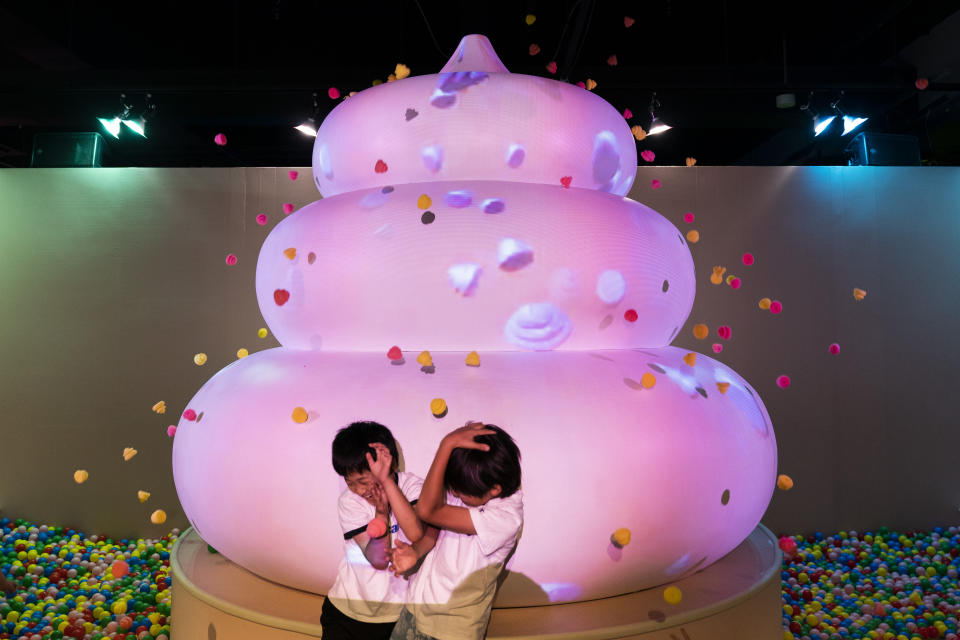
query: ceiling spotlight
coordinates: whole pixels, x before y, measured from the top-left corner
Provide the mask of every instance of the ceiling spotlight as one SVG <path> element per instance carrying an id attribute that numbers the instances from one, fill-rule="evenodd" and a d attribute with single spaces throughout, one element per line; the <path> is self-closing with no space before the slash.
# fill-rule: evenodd
<path id="1" fill-rule="evenodd" d="M 122 122 L 131 117 L 132 106 L 126 102 L 126 98 L 125 94 L 121 94 L 121 108 L 114 117 L 108 118 L 97 118 L 101 124 L 114 138 L 118 138 Z"/>
<path id="2" fill-rule="evenodd" d="M 817 113 L 811 106 L 811 102 L 813 95 L 812 91 L 806 104 L 800 107 L 801 111 L 806 111 L 812 116 L 814 135 L 816 137 L 823 133 L 836 118 L 836 115 L 822 116 Z"/>
<path id="3" fill-rule="evenodd" d="M 317 118 L 319 111 L 319 107 L 317 93 L 313 93 L 312 96 L 313 101 L 312 106 L 312 116 L 294 128 L 305 135 L 313 137 L 317 137 Z"/>
<path id="4" fill-rule="evenodd" d="M 831 107 L 837 115 L 841 116 L 844 128 L 842 135 L 847 135 L 869 119 L 867 117 L 849 116 L 840 109 L 839 104 L 844 95 L 842 90 L 835 101 L 831 103 Z"/>
<path id="5" fill-rule="evenodd" d="M 843 134 L 841 135 L 846 135 L 868 120 L 866 117 L 852 117 L 847 115 L 843 115 L 842 119 L 844 127 Z"/>
<path id="6" fill-rule="evenodd" d="M 121 122 L 134 132 L 146 139 L 146 123 L 156 114 L 157 108 L 156 104 L 152 102 L 152 94 L 146 94 L 145 99 L 145 106 L 143 112 L 138 117 L 130 119 L 122 119 Z"/>
<path id="7" fill-rule="evenodd" d="M 656 95 L 655 91 L 652 95 L 651 101 L 648 108 L 651 120 L 647 135 L 655 135 L 673 128 L 661 119 L 657 118 L 654 111 L 660 107 L 660 102 L 656 99 Z"/>

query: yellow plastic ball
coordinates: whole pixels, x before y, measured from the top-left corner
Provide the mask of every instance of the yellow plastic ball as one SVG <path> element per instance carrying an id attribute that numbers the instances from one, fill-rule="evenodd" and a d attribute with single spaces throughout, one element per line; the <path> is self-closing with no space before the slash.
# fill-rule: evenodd
<path id="1" fill-rule="evenodd" d="M 618 528 L 611 536 L 611 541 L 620 546 L 623 547 L 629 544 L 631 540 L 631 531 L 627 528 Z"/>
<path id="2" fill-rule="evenodd" d="M 260 328 L 257 333 L 257 334 L 259 338 L 263 338 L 267 337 L 269 331 L 265 328 Z"/>
<path id="3" fill-rule="evenodd" d="M 674 586 L 670 586 L 665 589 L 663 593 L 663 598 L 668 604 L 675 605 L 680 603 L 682 599 L 682 592 L 678 587 Z"/>
<path id="4" fill-rule="evenodd" d="M 642 375 L 641 380 L 641 385 L 646 389 L 650 389 L 655 386 L 657 381 L 655 376 L 651 373 L 647 372 Z"/>
<path id="5" fill-rule="evenodd" d="M 201 366 L 205 364 L 207 360 L 206 354 L 202 353 L 196 353 L 193 359 L 196 365 Z"/>
<path id="6" fill-rule="evenodd" d="M 248 350 L 245 348 L 240 348 L 236 353 L 238 359 L 246 358 L 249 354 Z"/>
<path id="7" fill-rule="evenodd" d="M 445 401 L 441 398 L 436 398 L 431 401 L 430 406 L 431 411 L 433 415 L 438 417 L 444 414 L 447 410 L 447 406 Z"/>
<path id="8" fill-rule="evenodd" d="M 308 412 L 302 407 L 297 406 L 293 411 L 291 416 L 294 422 L 301 424 L 306 422 L 308 419 Z"/>
<path id="9" fill-rule="evenodd" d="M 74 475 L 74 479 L 76 483 L 81 484 L 85 482 L 89 477 L 89 473 L 85 470 L 80 469 L 75 471 Z"/>
<path id="10" fill-rule="evenodd" d="M 699 231 L 695 230 L 691 230 L 687 232 L 686 237 L 689 243 L 693 244 L 697 243 L 700 239 L 700 235 Z"/>
<path id="11" fill-rule="evenodd" d="M 151 514 L 151 522 L 154 524 L 161 524 L 165 522 L 166 518 L 166 514 L 163 509 L 158 509 Z"/>

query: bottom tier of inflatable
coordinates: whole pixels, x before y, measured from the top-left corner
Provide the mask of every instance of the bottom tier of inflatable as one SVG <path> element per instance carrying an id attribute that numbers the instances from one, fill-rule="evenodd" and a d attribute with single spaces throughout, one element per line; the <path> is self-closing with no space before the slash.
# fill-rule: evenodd
<path id="1" fill-rule="evenodd" d="M 682 591 L 682 601 L 674 606 L 664 601 L 662 587 L 586 602 L 493 609 L 487 640 L 516 640 L 589 638 L 593 639 L 724 640 L 781 637 L 780 580 L 781 553 L 772 532 L 760 525 L 734 550 L 714 564 L 675 583 Z M 279 585 L 252 574 L 221 555 L 208 552 L 206 542 L 191 528 L 178 539 L 171 555 L 173 583 L 172 638 L 205 638 L 209 640 L 298 640 L 321 637 L 320 615 L 323 596 Z"/>

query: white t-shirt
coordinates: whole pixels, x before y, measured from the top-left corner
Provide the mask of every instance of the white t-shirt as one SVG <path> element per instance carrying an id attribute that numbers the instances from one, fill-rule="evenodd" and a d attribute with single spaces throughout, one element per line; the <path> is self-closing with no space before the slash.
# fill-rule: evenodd
<path id="1" fill-rule="evenodd" d="M 441 640 L 462 640 L 470 638 L 483 639 L 497 585 L 497 580 L 506 560 L 516 545 L 523 523 L 522 493 L 518 491 L 507 498 L 494 498 L 479 507 L 468 507 L 459 499 L 448 493 L 445 504 L 468 508 L 477 535 L 463 534 L 441 529 L 434 548 L 426 556 L 420 569 L 411 579 L 407 595 L 409 608 L 415 618 L 418 631 Z"/>
<path id="2" fill-rule="evenodd" d="M 353 538 L 344 541 L 345 556 L 341 561 L 336 579 L 328 594 L 331 603 L 344 614 L 356 620 L 374 623 L 393 622 L 397 620 L 405 600 L 408 583 L 406 579 L 396 577 L 388 570 L 376 570 L 369 562 L 357 542 Z M 340 496 L 338 501 L 339 523 L 344 534 L 363 528 L 375 517 L 375 507 L 360 496 L 347 489 Z M 412 502 L 419 497 L 423 482 L 418 476 L 400 471 L 397 481 L 399 488 L 408 501 Z M 400 529 L 391 511 L 390 522 L 391 541 L 399 538 L 406 542 L 410 542 Z"/>

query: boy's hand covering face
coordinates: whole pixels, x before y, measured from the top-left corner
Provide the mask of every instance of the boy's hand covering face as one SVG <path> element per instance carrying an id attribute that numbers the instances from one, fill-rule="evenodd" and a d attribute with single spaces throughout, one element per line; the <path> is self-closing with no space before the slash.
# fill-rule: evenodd
<path id="1" fill-rule="evenodd" d="M 368 445 L 376 451 L 377 457 L 375 461 L 372 456 L 368 451 L 366 458 L 372 475 L 381 483 L 387 480 L 390 476 L 392 465 L 392 456 L 388 448 L 383 443 L 371 443 Z"/>
<path id="2" fill-rule="evenodd" d="M 380 484 L 377 484 L 372 487 L 371 491 L 372 497 L 368 500 L 375 508 L 377 515 L 390 514 L 389 502 L 386 493 Z"/>
<path id="3" fill-rule="evenodd" d="M 413 568 L 418 563 L 418 557 L 416 552 L 413 547 L 405 543 L 401 540 L 397 539 L 395 542 L 395 546 L 390 553 L 391 563 L 390 570 L 398 577 Z"/>
<path id="4" fill-rule="evenodd" d="M 491 435 L 497 432 L 486 428 L 484 424 L 479 422 L 471 422 L 451 432 L 444 437 L 444 442 L 452 448 L 460 448 L 475 449 L 483 451 L 489 451 L 489 445 L 476 442 L 474 438 L 481 435 Z"/>

